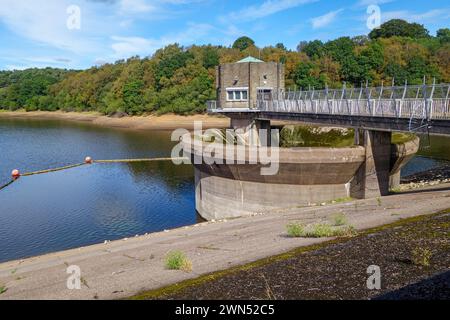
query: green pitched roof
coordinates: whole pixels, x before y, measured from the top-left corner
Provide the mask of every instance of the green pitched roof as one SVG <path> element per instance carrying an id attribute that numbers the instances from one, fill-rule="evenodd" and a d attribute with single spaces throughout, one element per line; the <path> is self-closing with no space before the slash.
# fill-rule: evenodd
<path id="1" fill-rule="evenodd" d="M 258 59 L 251 56 L 249 56 L 237 62 L 240 63 L 246 63 L 251 62 L 260 63 L 264 61 Z"/>

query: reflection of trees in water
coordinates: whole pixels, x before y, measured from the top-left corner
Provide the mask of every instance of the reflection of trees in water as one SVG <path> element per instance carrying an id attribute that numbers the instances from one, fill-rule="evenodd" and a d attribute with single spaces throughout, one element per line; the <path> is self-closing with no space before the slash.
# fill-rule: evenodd
<path id="1" fill-rule="evenodd" d="M 421 147 L 418 154 L 423 156 L 430 157 L 438 159 L 450 160 L 450 137 L 446 136 L 430 136 L 428 143 L 428 137 L 421 136 Z"/>
<path id="2" fill-rule="evenodd" d="M 158 162 L 149 162 L 131 163 L 127 164 L 130 172 L 137 183 L 146 183 L 150 180 L 156 180 L 166 185 L 172 189 L 179 189 L 180 185 L 188 183 L 194 183 L 194 168 L 190 165 L 182 165 L 178 166 L 169 161 L 162 161 Z"/>
<path id="3" fill-rule="evenodd" d="M 54 131 L 54 135 L 61 134 L 69 135 L 75 141 L 80 139 L 80 145 L 87 142 L 84 139 L 93 137 L 99 144 L 107 142 L 111 147 L 108 153 L 115 154 L 129 155 L 130 158 L 137 157 L 170 156 L 171 151 L 176 142 L 171 142 L 171 131 L 140 131 L 127 129 L 102 127 L 94 124 L 81 122 L 76 122 L 54 119 L 47 120 L 35 119 L 19 119 L 0 119 L 1 126 L 7 126 L 8 130 L 19 129 L 38 129 L 37 133 L 48 133 Z M 95 156 L 108 158 L 108 154 L 99 154 Z"/>

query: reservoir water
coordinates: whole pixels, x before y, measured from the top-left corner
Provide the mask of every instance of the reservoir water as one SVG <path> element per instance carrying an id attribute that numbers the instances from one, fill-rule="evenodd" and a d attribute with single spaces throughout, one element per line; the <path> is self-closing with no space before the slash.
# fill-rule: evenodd
<path id="1" fill-rule="evenodd" d="M 200 219 L 195 210 L 195 202 L 193 168 L 185 165 L 177 166 L 169 162 L 118 164 L 96 164 L 53 173 L 22 178 L 0 192 L 0 262 L 98 243 L 194 224 Z M 170 131 L 136 131 L 105 128 L 89 124 L 52 120 L 0 119 L 0 185 L 10 180 L 11 170 L 16 168 L 26 172 L 51 168 L 82 162 L 86 155 L 98 159 L 169 157 L 174 143 L 170 141 Z M 432 137 L 430 148 L 422 148 L 421 153 L 402 172 L 407 175 L 432 168 L 450 159 L 450 138 Z"/>

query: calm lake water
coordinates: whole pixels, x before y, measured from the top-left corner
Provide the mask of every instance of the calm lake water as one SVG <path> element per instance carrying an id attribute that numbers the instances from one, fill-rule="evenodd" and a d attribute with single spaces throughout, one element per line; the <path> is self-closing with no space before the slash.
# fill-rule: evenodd
<path id="1" fill-rule="evenodd" d="M 24 177 L 0 192 L 0 261 L 4 261 L 93 244 L 192 224 L 198 221 L 195 206 L 193 168 L 189 166 L 177 166 L 169 162 L 116 164 L 96 164 L 44 175 Z M 21 120 L 0 119 L 0 184 L 10 180 L 10 172 L 14 167 L 26 172 L 62 166 L 82 162 L 87 154 L 95 159 L 112 159 L 154 157 L 169 157 L 174 144 L 170 140 L 170 132 L 150 131 L 142 132 L 103 128 L 91 125 L 56 121 Z"/>
<path id="2" fill-rule="evenodd" d="M 199 221 L 195 208 L 193 168 L 189 166 L 176 166 L 169 162 L 120 164 L 96 164 L 48 174 L 21 178 L 15 183 L 0 192 L 0 262 L 98 243 L 193 224 Z M 11 169 L 17 168 L 24 172 L 46 169 L 82 162 L 85 156 L 91 156 L 95 159 L 109 159 L 153 157 L 169 157 L 174 144 L 170 139 L 170 132 L 154 131 L 135 131 L 103 128 L 98 126 L 52 120 L 0 119 L 0 185 L 10 180 Z M 423 148 L 418 156 L 404 169 L 403 174 L 409 174 L 431 168 L 450 158 L 450 138 L 432 137 L 430 148 Z"/>

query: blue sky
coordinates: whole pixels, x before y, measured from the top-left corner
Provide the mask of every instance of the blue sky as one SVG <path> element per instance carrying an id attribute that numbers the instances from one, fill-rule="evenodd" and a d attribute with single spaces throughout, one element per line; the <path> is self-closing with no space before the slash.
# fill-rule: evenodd
<path id="1" fill-rule="evenodd" d="M 186 46 L 193 44 L 212 44 L 231 45 L 238 36 L 247 35 L 254 39 L 258 46 L 272 45 L 281 42 L 293 50 L 301 40 L 328 40 L 343 36 L 353 36 L 367 33 L 368 6 L 375 4 L 381 9 L 381 21 L 399 18 L 424 24 L 434 35 L 437 29 L 450 26 L 450 3 L 446 0 L 423 1 L 418 0 L 261 0 L 220 1 L 216 0 L 0 0 L 0 69 L 20 69 L 46 66 L 81 69 L 135 55 L 148 56 L 160 47 L 176 42 Z"/>

